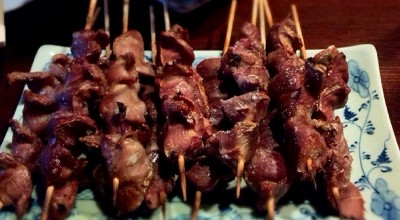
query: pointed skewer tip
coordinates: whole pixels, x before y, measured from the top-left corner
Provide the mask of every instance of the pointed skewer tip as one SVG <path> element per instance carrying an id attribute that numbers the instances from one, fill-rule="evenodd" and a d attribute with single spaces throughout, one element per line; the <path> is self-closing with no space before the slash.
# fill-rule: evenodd
<path id="1" fill-rule="evenodd" d="M 181 182 L 181 187 L 183 196 L 183 200 L 186 201 L 187 198 L 186 193 L 186 179 L 185 164 L 185 160 L 183 155 L 179 155 L 178 160 L 179 169 Z"/>
<path id="2" fill-rule="evenodd" d="M 244 165 L 244 160 L 243 158 L 239 158 L 238 160 L 237 171 L 237 176 L 236 193 L 236 197 L 238 198 L 240 197 L 241 185 L 241 181 L 243 173 Z"/>
<path id="3" fill-rule="evenodd" d="M 114 179 L 113 177 L 113 197 L 112 201 L 114 206 L 116 206 L 117 194 L 117 193 L 119 186 L 119 179 L 115 177 Z"/>
<path id="4" fill-rule="evenodd" d="M 39 219 L 43 220 L 47 220 L 48 218 L 49 207 L 50 205 L 51 199 L 53 195 L 54 190 L 54 186 L 52 185 L 47 187 L 46 192 L 45 198 L 42 210 L 41 218 Z"/>
<path id="5" fill-rule="evenodd" d="M 160 204 L 161 205 L 162 217 L 163 220 L 166 220 L 166 193 L 165 191 L 161 191 L 159 194 Z"/>
<path id="6" fill-rule="evenodd" d="M 196 220 L 197 218 L 198 212 L 200 208 L 202 192 L 198 190 L 197 189 L 195 196 L 195 200 L 191 216 L 191 220 Z"/>
<path id="7" fill-rule="evenodd" d="M 274 196 L 271 196 L 267 199 L 266 204 L 267 214 L 266 219 L 269 220 L 273 220 L 275 215 L 275 200 Z"/>

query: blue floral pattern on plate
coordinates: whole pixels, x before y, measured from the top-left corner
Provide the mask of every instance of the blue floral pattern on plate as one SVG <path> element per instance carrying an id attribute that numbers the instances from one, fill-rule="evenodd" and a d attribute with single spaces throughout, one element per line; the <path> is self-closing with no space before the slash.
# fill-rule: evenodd
<path id="1" fill-rule="evenodd" d="M 358 45 L 350 47 L 340 48 L 347 57 L 349 69 L 349 80 L 348 85 L 352 88 L 347 105 L 343 108 L 335 112 L 341 119 L 345 127 L 344 130 L 351 154 L 353 158 L 351 179 L 360 189 L 365 201 L 365 210 L 366 219 L 380 219 L 391 220 L 400 219 L 400 185 L 398 181 L 400 170 L 400 155 L 398 147 L 386 108 L 382 89 L 377 56 L 375 48 L 371 45 Z M 232 203 L 224 204 L 203 204 L 198 215 L 199 220 L 230 219 L 234 220 L 245 219 L 264 219 L 263 213 L 257 213 L 254 207 L 246 203 L 233 201 Z M 336 216 L 332 216 L 322 213 L 307 200 L 301 203 L 286 200 L 277 206 L 275 219 L 323 219 L 327 218 L 340 219 Z M 69 219 L 92 219 L 103 220 L 111 218 L 104 216 L 94 200 L 93 193 L 89 190 L 84 190 L 77 196 L 77 201 Z M 167 206 L 167 219 L 174 220 L 190 219 L 191 204 L 182 202 L 177 196 L 169 199 Z M 44 45 L 39 49 L 32 66 L 32 71 L 41 70 L 55 53 L 69 53 L 69 48 L 51 45 Z M 33 220 L 40 219 L 41 210 L 35 195 L 33 195 L 31 201 L 29 212 L 23 220 Z M 221 56 L 221 51 L 196 51 L 195 66 L 206 57 L 217 57 Z M 0 219 L 16 219 L 11 209 L 2 209 L 0 213 Z M 6 146 L 11 142 L 12 133 L 9 129 L 1 146 L 1 150 L 7 150 Z M 21 119 L 23 104 L 19 103 L 13 118 Z M 162 219 L 161 210 L 155 210 L 153 214 L 145 219 Z M 222 198 L 228 198 L 234 191 L 219 195 Z M 307 55 L 312 56 L 319 50 L 309 50 Z M 251 194 L 248 201 L 254 200 Z M 148 51 L 145 57 L 151 57 Z M 234 184 L 230 188 L 234 189 Z"/>

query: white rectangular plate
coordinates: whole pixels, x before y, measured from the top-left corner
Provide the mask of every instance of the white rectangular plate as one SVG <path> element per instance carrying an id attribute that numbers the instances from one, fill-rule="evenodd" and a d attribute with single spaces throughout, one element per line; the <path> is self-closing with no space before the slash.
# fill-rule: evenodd
<path id="1" fill-rule="evenodd" d="M 399 182 L 400 164 L 400 155 L 385 103 L 381 82 L 376 49 L 373 45 L 358 45 L 338 49 L 346 55 L 349 67 L 349 85 L 352 89 L 346 107 L 335 112 L 341 119 L 344 125 L 345 136 L 353 158 L 351 179 L 360 189 L 365 201 L 365 213 L 366 219 L 400 219 L 400 186 Z M 265 213 L 257 212 L 253 204 L 257 197 L 248 190 L 244 189 L 240 199 L 234 199 L 234 189 L 222 192 L 215 198 L 226 198 L 227 202 L 218 204 L 204 201 L 198 215 L 198 219 L 265 219 Z M 283 198 L 277 207 L 275 219 L 338 219 L 338 216 L 331 216 L 315 205 L 323 203 L 327 206 L 327 201 L 315 201 L 311 198 L 297 198 L 294 194 Z M 84 190 L 79 193 L 75 207 L 68 219 L 109 219 L 101 211 L 93 199 L 93 193 L 89 190 Z M 178 196 L 169 199 L 167 206 L 167 219 L 175 220 L 190 219 L 192 199 L 185 203 L 181 202 Z M 38 51 L 34 60 L 31 71 L 39 71 L 43 69 L 54 54 L 63 53 L 70 53 L 69 48 L 51 45 L 44 45 Z M 41 209 L 33 194 L 30 210 L 24 219 L 39 219 Z M 221 56 L 221 51 L 196 51 L 195 66 L 204 59 L 210 57 L 217 57 Z M 7 151 L 6 147 L 11 141 L 12 133 L 9 129 L 1 146 L 1 150 Z M 5 210 L 0 212 L 0 219 L 15 219 L 14 212 Z M 162 219 L 161 210 L 157 209 L 150 217 L 139 217 L 135 216 L 132 218 Z M 21 121 L 23 104 L 20 102 L 13 117 Z M 312 56 L 319 50 L 308 50 L 307 55 Z M 316 194 L 310 191 L 309 195 Z"/>

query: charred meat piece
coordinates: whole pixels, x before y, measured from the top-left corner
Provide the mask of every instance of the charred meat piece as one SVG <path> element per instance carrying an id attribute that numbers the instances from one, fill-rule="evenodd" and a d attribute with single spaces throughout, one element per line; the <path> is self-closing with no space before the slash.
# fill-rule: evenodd
<path id="1" fill-rule="evenodd" d="M 293 19 L 289 16 L 282 22 L 271 29 L 269 44 L 272 51 L 268 54 L 268 63 L 270 71 L 273 75 L 269 86 L 272 101 L 277 109 L 281 112 L 280 116 L 282 121 L 285 134 L 283 140 L 287 151 L 296 163 L 296 169 L 301 179 L 313 180 L 316 173 L 323 173 L 325 185 L 329 199 L 333 207 L 339 211 L 340 216 L 348 218 L 364 219 L 363 200 L 356 186 L 350 182 L 351 163 L 352 159 L 343 133 L 343 126 L 335 115 L 334 110 L 344 106 L 350 90 L 347 85 L 348 77 L 347 63 L 344 54 L 339 52 L 335 47 L 331 46 L 304 62 L 294 54 L 301 44 L 295 31 Z"/>
<path id="2" fill-rule="evenodd" d="M 128 54 L 132 54 L 135 62 L 134 66 L 136 70 L 141 74 L 153 78 L 155 77 L 155 73 L 153 69 L 152 64 L 144 61 L 144 44 L 142 36 L 138 31 L 134 30 L 130 30 L 118 36 L 115 40 L 113 44 L 113 53 L 116 57 L 120 57 Z"/>
<path id="3" fill-rule="evenodd" d="M 161 193 L 168 194 L 172 192 L 174 185 L 175 187 L 176 177 L 172 169 L 170 169 L 171 164 L 167 161 L 165 157 L 162 156 L 160 149 L 157 149 L 152 151 L 152 152 L 148 154 L 150 159 L 153 166 L 153 171 L 154 175 L 148 188 L 147 192 L 145 196 L 145 202 L 146 206 L 150 209 L 154 209 L 159 208 L 162 202 Z"/>
<path id="4" fill-rule="evenodd" d="M 213 126 L 217 126 L 221 123 L 224 118 L 224 114 L 222 110 L 221 101 L 228 98 L 228 94 L 220 88 L 223 81 L 220 78 L 221 58 L 209 58 L 202 61 L 197 65 L 196 69 L 199 74 L 203 79 L 203 84 L 210 108 L 210 115 L 209 119 Z"/>
<path id="5" fill-rule="evenodd" d="M 48 215 L 49 219 L 53 219 L 56 220 L 60 219 L 64 219 L 69 215 L 75 204 L 79 183 L 76 179 L 71 181 L 67 181 L 65 184 L 58 186 L 55 187 L 52 196 L 49 207 L 49 211 Z"/>
<path id="6" fill-rule="evenodd" d="M 208 157 L 200 159 L 194 162 L 187 171 L 186 176 L 187 174 L 187 179 L 198 191 L 205 192 L 213 190 L 218 184 L 225 183 L 230 180 L 232 180 L 234 175 L 225 164 L 222 164 L 220 160 L 214 158 L 210 154 Z"/>
<path id="7" fill-rule="evenodd" d="M 170 30 L 165 32 L 161 32 L 158 45 L 156 61 L 157 66 L 163 66 L 172 61 L 172 62 L 181 63 L 181 64 L 191 66 L 194 60 L 194 51 L 192 47 L 188 43 L 188 35 L 187 30 L 180 26 L 175 24 L 171 28 Z"/>
<path id="8" fill-rule="evenodd" d="M 266 117 L 269 104 L 269 97 L 265 93 L 261 92 L 250 92 L 239 96 L 235 96 L 229 99 L 221 101 L 222 109 L 226 117 L 230 119 L 234 123 L 242 121 L 249 121 L 257 123 Z"/>
<path id="9" fill-rule="evenodd" d="M 294 19 L 291 14 L 279 23 L 275 23 L 271 28 L 268 35 L 267 44 L 267 53 L 278 49 L 282 49 L 288 53 L 292 54 L 302 46 L 302 42 L 296 32 Z"/>
<path id="10" fill-rule="evenodd" d="M 72 35 L 73 41 L 72 39 L 71 50 L 72 54 L 75 59 L 82 59 L 86 60 L 91 63 L 97 63 L 97 62 L 102 51 L 109 43 L 110 39 L 108 34 L 103 30 L 94 31 L 85 29 L 80 31 L 74 32 Z"/>
<path id="11" fill-rule="evenodd" d="M 38 159 L 38 164 L 41 175 L 44 179 L 46 187 L 49 186 L 57 186 L 62 185 L 69 181 L 81 178 L 88 162 L 85 158 L 77 159 L 78 155 L 63 147 L 64 146 L 55 139 L 51 139 L 48 144 L 43 150 L 40 155 Z"/>
<path id="12" fill-rule="evenodd" d="M 232 129 L 227 131 L 219 131 L 211 136 L 208 140 L 207 143 L 211 149 L 216 149 L 222 160 L 226 163 L 236 172 L 237 165 L 239 160 L 248 161 L 252 157 L 254 150 L 254 146 L 256 146 L 258 137 L 258 131 L 257 124 L 249 121 L 237 122 Z"/>
<path id="13" fill-rule="evenodd" d="M 124 214 L 136 210 L 142 203 L 144 199 L 151 180 L 153 175 L 152 165 L 146 154 L 144 147 L 138 140 L 135 134 L 131 133 L 132 134 L 121 135 L 117 134 L 105 135 L 102 142 L 101 149 L 102 154 L 105 159 L 109 175 L 111 179 L 110 183 L 114 178 L 118 178 L 119 183 L 118 188 L 113 196 L 116 199 L 114 205 L 118 212 L 118 214 Z"/>
<path id="14" fill-rule="evenodd" d="M 191 66 L 187 66 L 179 64 L 171 64 L 173 65 L 166 64 L 163 69 L 163 74 L 158 80 L 159 89 L 160 97 L 161 101 L 169 99 L 176 97 L 183 97 L 195 103 L 196 107 L 200 109 L 203 115 L 207 117 L 209 113 L 209 109 L 207 97 L 205 93 L 205 90 L 202 84 L 202 79 L 195 69 L 194 70 Z"/>
<path id="15" fill-rule="evenodd" d="M 78 145 L 80 142 L 80 138 L 96 133 L 97 129 L 96 122 L 92 118 L 85 114 L 74 113 L 72 112 L 58 111 L 53 113 L 47 127 L 49 131 L 48 132 L 50 136 L 57 139 L 57 142 L 61 143 L 66 148 L 72 147 Z"/>
<path id="16" fill-rule="evenodd" d="M 286 194 L 290 186 L 288 175 L 288 171 L 286 167 L 285 161 L 279 151 L 270 150 L 266 148 L 257 148 L 255 151 L 253 156 L 246 166 L 245 168 L 244 175 L 245 180 L 248 186 L 255 191 L 258 195 L 258 207 L 261 211 L 265 209 L 267 200 L 273 198 L 276 203 L 282 196 Z"/>
<path id="17" fill-rule="evenodd" d="M 257 91 L 255 90 L 267 91 L 267 89 L 269 78 L 269 74 L 265 66 L 267 59 L 264 47 L 261 42 L 260 33 L 256 26 L 246 22 L 241 29 L 241 34 L 242 38 L 237 41 L 234 46 L 229 48 L 222 58 L 221 65 L 222 72 L 224 77 L 232 77 L 242 92 Z"/>
<path id="18" fill-rule="evenodd" d="M 145 104 L 138 96 L 140 87 L 138 73 L 133 66 L 135 61 L 131 53 L 128 53 L 117 58 L 110 66 L 107 75 L 107 80 L 110 84 L 105 95 L 103 96 L 99 107 L 99 111 L 106 124 L 106 128 L 107 132 L 112 133 L 116 132 L 119 128 L 122 122 L 130 126 L 134 126 L 138 127 L 143 125 L 146 121 L 145 117 L 147 113 Z"/>
<path id="19" fill-rule="evenodd" d="M 36 168 L 36 161 L 42 149 L 42 143 L 39 137 L 31 131 L 28 127 L 21 124 L 13 118 L 10 122 L 10 126 L 13 132 L 13 136 L 11 146 L 11 150 L 13 157 L 21 162 L 27 167 L 30 172 L 34 171 Z"/>
<path id="20" fill-rule="evenodd" d="M 29 200 L 31 196 L 33 189 L 31 175 L 27 167 L 21 162 L 15 159 L 9 154 L 0 151 L 0 200 L 4 206 L 13 206 L 18 217 L 21 219 L 26 212 L 29 204 Z"/>
<path id="21" fill-rule="evenodd" d="M 314 181 L 316 173 L 321 172 L 329 157 L 329 151 L 325 140 L 321 134 L 310 124 L 308 120 L 304 120 L 304 118 L 298 117 L 293 117 L 285 121 L 284 125 L 286 134 L 285 135 L 286 140 L 285 145 L 290 156 L 296 162 L 296 170 L 302 180 Z M 312 162 L 312 168 L 308 165 L 310 159 Z"/>
<path id="22" fill-rule="evenodd" d="M 334 110 L 344 107 L 344 106 L 347 101 L 348 95 L 351 90 L 347 84 L 348 80 L 348 72 L 347 63 L 345 59 L 345 55 L 341 52 L 338 51 L 336 47 L 331 46 L 317 54 L 314 58 L 308 60 L 314 64 L 310 72 L 319 72 L 320 78 L 318 81 L 320 85 L 320 90 L 318 99 L 317 104 L 316 114 L 320 117 L 324 117 L 328 121 L 334 120 Z"/>

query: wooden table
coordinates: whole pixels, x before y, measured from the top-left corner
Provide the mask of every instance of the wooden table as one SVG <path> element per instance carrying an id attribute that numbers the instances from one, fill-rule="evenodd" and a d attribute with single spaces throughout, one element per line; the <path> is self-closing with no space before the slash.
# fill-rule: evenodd
<path id="1" fill-rule="evenodd" d="M 290 3 L 296 3 L 300 19 L 306 47 L 310 49 L 325 48 L 332 44 L 340 47 L 366 43 L 374 45 L 377 49 L 384 93 L 389 113 L 397 140 L 400 140 L 400 85 L 400 4 L 399 0 L 373 1 L 348 1 L 326 0 L 311 1 L 307 0 L 289 1 L 275 1 L 269 0 L 273 16 L 275 22 L 280 21 L 290 12 Z M 15 71 L 29 71 L 36 52 L 42 44 L 52 44 L 69 46 L 72 40 L 71 33 L 84 27 L 88 4 L 89 1 L 75 0 L 63 1 L 37 0 L 15 11 L 9 12 L 4 16 L 7 30 L 7 46 L 0 51 L 1 62 L 0 109 L 0 140 L 2 140 L 21 94 L 23 84 L 18 84 L 11 87 L 7 85 L 6 74 Z M 230 1 L 226 0 L 212 0 L 210 3 L 188 14 L 179 14 L 170 10 L 171 24 L 177 23 L 188 29 L 190 34 L 190 43 L 196 50 L 209 50 L 222 49 L 225 38 Z M 150 41 L 148 5 L 144 0 L 131 0 L 130 19 L 129 27 L 139 30 L 144 36 L 146 49 L 150 49 Z M 240 24 L 251 19 L 251 0 L 238 0 L 237 9 L 233 31 L 232 42 L 236 39 Z M 109 1 L 114 3 L 110 5 L 111 33 L 112 39 L 121 32 L 122 13 L 122 1 Z M 155 5 L 157 32 L 163 30 L 163 24 L 162 7 Z M 102 17 L 101 13 L 93 29 L 103 28 Z M 99 0 L 99 7 L 103 2 Z"/>

